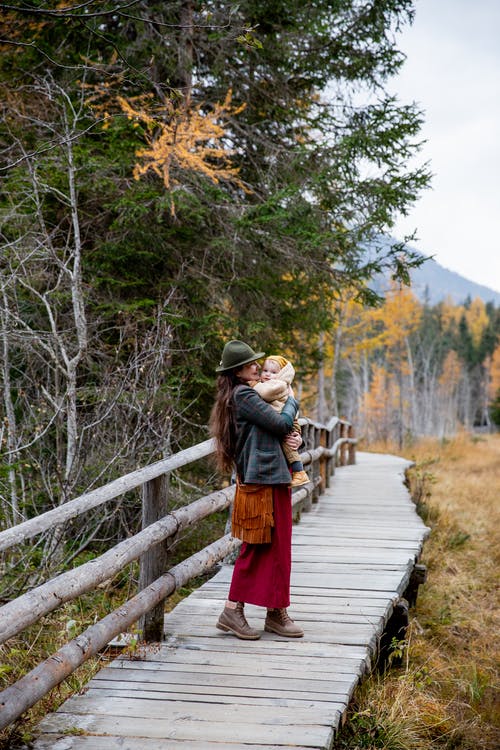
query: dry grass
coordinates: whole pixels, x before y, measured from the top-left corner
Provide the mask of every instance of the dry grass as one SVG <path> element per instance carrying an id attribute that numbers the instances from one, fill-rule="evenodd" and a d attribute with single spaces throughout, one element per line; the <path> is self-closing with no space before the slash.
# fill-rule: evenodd
<path id="1" fill-rule="evenodd" d="M 433 748 L 472 750 L 497 750 L 500 746 L 498 675 L 498 640 L 500 629 L 498 594 L 500 467 L 500 435 L 476 437 L 464 434 L 450 441 L 426 440 L 403 452 L 390 446 L 376 446 L 378 450 L 404 455 L 417 463 L 411 474 L 412 493 L 418 497 L 420 510 L 433 532 L 425 546 L 422 561 L 428 566 L 428 581 L 420 590 L 405 646 L 405 666 L 381 676 L 373 675 L 362 688 L 350 716 L 350 723 L 337 741 L 336 748 L 384 748 L 388 750 L 427 750 Z"/>

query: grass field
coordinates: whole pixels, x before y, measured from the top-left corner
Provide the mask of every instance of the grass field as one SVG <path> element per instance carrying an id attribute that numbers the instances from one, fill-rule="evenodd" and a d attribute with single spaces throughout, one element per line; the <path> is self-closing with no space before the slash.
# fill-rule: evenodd
<path id="1" fill-rule="evenodd" d="M 349 714 L 348 721 L 335 746 L 335 750 L 379 749 L 390 750 L 427 750 L 431 748 L 470 750 L 496 750 L 500 749 L 499 658 L 500 619 L 498 593 L 500 522 L 500 435 L 474 436 L 464 434 L 452 440 L 427 440 L 402 451 L 390 446 L 374 446 L 369 449 L 399 454 L 416 461 L 416 468 L 411 471 L 411 488 L 423 518 L 433 530 L 425 545 L 422 560 L 428 567 L 428 581 L 420 589 L 406 641 L 400 644 L 404 666 L 390 669 L 383 675 L 374 674 L 364 683 Z"/>

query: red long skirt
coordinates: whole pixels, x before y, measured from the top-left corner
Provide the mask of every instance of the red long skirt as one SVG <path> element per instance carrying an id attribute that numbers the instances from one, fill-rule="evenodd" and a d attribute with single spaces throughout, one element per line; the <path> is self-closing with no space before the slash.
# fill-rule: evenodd
<path id="1" fill-rule="evenodd" d="M 285 485 L 275 485 L 273 489 L 273 502 L 274 524 L 272 531 L 272 541 L 268 544 L 251 544 L 243 542 L 239 555 L 235 563 L 229 594 L 230 601 L 239 601 L 269 608 L 287 608 L 290 602 L 291 550 L 292 522 L 291 489 Z"/>

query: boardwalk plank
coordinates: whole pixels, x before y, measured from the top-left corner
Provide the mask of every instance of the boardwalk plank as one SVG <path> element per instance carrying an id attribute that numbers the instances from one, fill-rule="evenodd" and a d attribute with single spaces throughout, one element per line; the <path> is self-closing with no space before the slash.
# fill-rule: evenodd
<path id="1" fill-rule="evenodd" d="M 134 670 L 125 670 L 120 675 L 120 680 L 115 677 L 115 681 L 136 681 L 151 685 L 175 685 L 176 689 L 182 686 L 189 688 L 194 686 L 201 687 L 212 687 L 216 689 L 226 686 L 234 688 L 258 690 L 270 692 L 274 691 L 291 693 L 324 692 L 337 695 L 340 689 L 345 690 L 351 680 L 338 681 L 323 675 L 315 674 L 313 679 L 308 679 L 299 674 L 299 668 L 274 676 L 270 674 L 260 676 L 250 673 L 249 668 L 246 674 L 238 675 L 229 672 L 223 673 L 204 672 L 176 671 L 165 670 L 152 674 L 142 673 L 142 680 L 134 680 Z M 101 683 L 103 678 L 96 681 Z M 108 676 L 107 682 L 111 681 Z"/>
<path id="2" fill-rule="evenodd" d="M 305 629 L 304 639 L 287 640 L 265 632 L 259 641 L 239 641 L 214 627 L 228 590 L 233 567 L 223 564 L 212 578 L 182 601 L 165 619 L 165 640 L 160 644 L 141 646 L 133 657 L 125 655 L 112 661 L 93 678 L 84 694 L 73 697 L 41 722 L 33 750 L 192 750 L 281 750 L 285 748 L 329 750 L 335 731 L 357 684 L 369 669 L 381 635 L 394 606 L 403 593 L 428 531 L 417 514 L 402 480 L 408 463 L 397 457 L 359 453 L 357 465 L 337 469 L 331 485 L 308 513 L 302 513 L 300 523 L 294 526 L 291 614 Z M 254 626 L 263 629 L 265 611 L 247 604 L 246 615 Z"/>
<path id="3" fill-rule="evenodd" d="M 128 698 L 131 690 L 140 690 L 142 698 L 160 701 L 186 701 L 204 703 L 228 704 L 232 706 L 236 703 L 252 706 L 267 706 L 316 709 L 318 701 L 334 709 L 345 708 L 349 694 L 344 691 L 332 694 L 316 692 L 286 691 L 282 694 L 267 690 L 255 691 L 251 688 L 240 689 L 224 686 L 223 690 L 214 689 L 209 692 L 201 686 L 193 686 L 192 690 L 184 689 L 180 686 L 166 684 L 162 690 L 153 690 L 145 683 L 133 682 L 125 682 L 123 688 L 111 686 L 94 687 L 88 691 L 88 695 L 102 701 L 109 697 Z"/>
<path id="4" fill-rule="evenodd" d="M 64 712 L 75 717 L 88 716 L 95 718 L 109 718 L 113 722 L 117 717 L 124 721 L 139 719 L 163 720 L 170 723 L 185 722 L 188 718 L 195 722 L 206 724 L 231 720 L 237 723 L 250 723 L 257 715 L 253 707 L 233 699 L 229 715 L 227 704 L 210 704 L 207 711 L 207 704 L 191 701 L 189 697 L 181 702 L 177 701 L 151 700 L 135 694 L 126 698 L 118 697 L 109 697 L 104 701 L 87 693 L 70 699 L 66 702 Z M 343 710 L 345 702 L 332 702 L 333 708 L 328 704 L 312 702 L 308 708 L 280 706 L 280 710 L 276 712 L 276 706 L 271 700 L 265 705 L 259 705 L 258 718 L 260 723 L 280 726 L 301 725 L 311 723 L 328 725 L 338 709 Z M 311 708 L 314 708 L 314 722 L 311 721 L 312 713 Z"/>
<path id="5" fill-rule="evenodd" d="M 51 735 L 46 735 L 46 739 L 39 739 L 37 745 L 37 750 L 253 750 L 261 748 L 268 750 L 283 750 L 283 745 L 257 744 L 253 742 L 244 744 L 224 741 L 223 746 L 218 742 L 210 742 L 206 740 L 196 741 L 171 739 L 129 738 L 106 735 L 80 737 L 67 735 L 56 740 Z M 294 745 L 294 750 L 310 750 L 310 747 Z"/>
<path id="6" fill-rule="evenodd" d="M 333 623 L 330 630 L 315 627 L 314 623 L 310 623 L 309 630 L 309 637 L 317 644 L 324 644 L 333 643 L 341 645 L 351 645 L 363 647 L 365 644 L 372 649 L 376 646 L 376 638 L 373 627 L 368 626 L 364 627 L 360 623 L 356 623 L 344 628 Z M 188 631 L 189 635 L 196 638 L 201 636 L 205 633 L 203 628 L 198 629 L 194 627 L 190 627 Z M 223 637 L 233 646 L 234 636 L 227 633 L 220 636 L 215 633 L 213 639 Z M 273 634 L 266 634 L 265 641 L 276 641 L 281 637 Z"/>
<path id="7" fill-rule="evenodd" d="M 290 658 L 299 658 L 303 654 L 314 657 L 323 658 L 329 655 L 362 660 L 365 652 L 364 646 L 331 643 L 327 644 L 318 644 L 310 639 L 306 641 L 297 639 L 290 641 L 271 639 L 271 634 L 265 633 L 259 641 L 242 641 L 237 643 L 237 650 L 241 653 L 251 653 L 257 659 L 259 655 L 275 654 L 281 656 L 285 659 Z M 229 655 L 233 654 L 235 650 L 235 641 L 221 632 L 218 640 L 198 637 L 194 638 L 188 636 L 166 635 L 166 643 L 172 647 L 183 648 L 191 648 L 195 650 L 206 649 L 213 651 L 223 652 Z"/>
<path id="8" fill-rule="evenodd" d="M 292 549 L 298 553 L 306 551 L 312 547 L 311 561 L 315 559 L 330 548 L 335 555 L 337 547 L 342 547 L 347 550 L 360 552 L 364 549 L 376 548 L 383 554 L 398 552 L 420 556 L 423 546 L 422 532 L 418 531 L 418 537 L 411 538 L 408 534 L 401 532 L 396 536 L 396 532 L 391 539 L 386 533 L 381 531 L 377 539 L 367 533 L 363 535 L 357 531 L 349 532 L 340 528 L 336 530 L 336 534 L 345 534 L 341 540 L 337 537 L 326 538 L 318 536 L 315 532 L 310 534 L 311 529 L 304 529 L 304 534 L 295 543 Z"/>
<path id="9" fill-rule="evenodd" d="M 118 679 L 129 670 L 139 674 L 144 670 L 148 670 L 148 680 L 150 673 L 161 672 L 162 670 L 177 671 L 188 668 L 193 664 L 195 669 L 216 668 L 218 672 L 223 672 L 240 674 L 249 673 L 256 675 L 263 674 L 267 675 L 290 670 L 293 664 L 300 664 L 301 671 L 315 676 L 324 672 L 333 673 L 339 676 L 343 674 L 361 674 L 361 670 L 354 669 L 359 663 L 360 655 L 342 656 L 326 653 L 326 648 L 320 656 L 310 656 L 306 654 L 296 655 L 293 662 L 284 659 L 282 654 L 260 653 L 238 653 L 232 650 L 230 663 L 228 661 L 227 650 L 206 649 L 202 651 L 178 648 L 165 655 L 163 661 L 157 661 L 162 655 L 151 658 L 144 657 L 139 661 L 127 661 L 123 659 L 116 659 L 98 673 L 93 680 L 99 680 L 102 675 L 108 676 L 112 670 L 118 674 L 112 679 Z"/>
<path id="10" fill-rule="evenodd" d="M 296 747 L 298 737 L 300 743 L 309 748 L 317 748 L 322 750 L 330 747 L 334 734 L 333 727 L 337 725 L 340 717 L 340 711 L 332 715 L 330 725 L 293 724 L 285 725 L 260 722 L 260 706 L 257 719 L 246 723 L 233 718 L 233 711 L 228 709 L 226 719 L 222 721 L 204 721 L 190 722 L 187 714 L 174 720 L 170 717 L 153 718 L 133 717 L 134 718 L 67 714 L 61 711 L 44 720 L 41 725 L 44 731 L 60 737 L 69 726 L 74 730 L 82 730 L 97 735 L 111 734 L 120 737 L 148 738 L 157 738 L 163 740 L 185 740 L 202 742 L 225 743 L 227 739 L 249 745 L 266 745 L 276 743 L 282 746 Z M 275 718 L 280 712 L 273 711 Z"/>
<path id="11" fill-rule="evenodd" d="M 323 620 L 331 623 L 331 616 L 332 610 L 328 607 L 324 607 L 322 611 L 319 605 L 316 608 L 310 601 L 305 605 L 294 604 L 293 609 L 294 615 L 297 619 L 302 621 L 310 619 L 317 621 Z M 357 615 L 351 612 L 337 612 L 335 618 L 336 622 L 341 623 L 364 623 L 369 622 L 376 624 L 383 619 L 382 613 L 372 612 L 368 611 L 364 608 L 361 615 Z M 204 622 L 208 616 L 216 620 L 220 611 L 220 607 L 214 607 L 209 610 L 205 609 L 201 612 L 191 608 L 184 608 L 182 614 L 191 616 L 195 622 Z M 264 624 L 264 616 L 259 617 L 253 616 L 247 612 L 247 619 L 256 627 Z"/>

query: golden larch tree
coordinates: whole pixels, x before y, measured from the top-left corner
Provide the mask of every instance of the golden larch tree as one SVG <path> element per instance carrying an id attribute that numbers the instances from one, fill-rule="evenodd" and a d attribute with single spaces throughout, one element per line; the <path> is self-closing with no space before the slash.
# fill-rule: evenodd
<path id="1" fill-rule="evenodd" d="M 230 88 L 223 102 L 216 102 L 213 106 L 201 105 L 190 105 L 185 99 L 175 104 L 172 100 L 157 102 L 150 93 L 128 98 L 113 93 L 120 82 L 119 77 L 111 81 L 94 85 L 82 84 L 87 91 L 86 101 L 96 116 L 102 120 L 102 129 L 108 129 L 114 117 L 125 115 L 136 127 L 138 136 L 146 145 L 136 148 L 135 155 L 137 160 L 133 169 L 133 177 L 138 180 L 151 171 L 162 180 L 168 192 L 181 183 L 182 172 L 193 172 L 204 175 L 213 183 L 228 182 L 249 194 L 251 190 L 239 177 L 240 168 L 233 164 L 234 151 L 226 143 L 229 120 L 237 115 L 245 108 L 245 104 L 236 107 L 232 106 L 232 92 Z M 170 208 L 174 212 L 173 201 Z"/>
<path id="2" fill-rule="evenodd" d="M 489 318 L 486 309 L 485 303 L 479 298 L 475 298 L 471 303 L 469 307 L 465 309 L 464 314 L 468 329 L 470 333 L 473 345 L 477 348 L 481 341 L 482 336 L 489 323 Z"/>
<path id="3" fill-rule="evenodd" d="M 361 416 L 364 423 L 367 436 L 370 440 L 381 440 L 385 442 L 391 438 L 393 427 L 394 419 L 398 411 L 400 397 L 398 385 L 393 375 L 380 365 L 374 365 L 372 369 L 372 376 L 369 391 L 364 396 L 361 411 Z"/>

